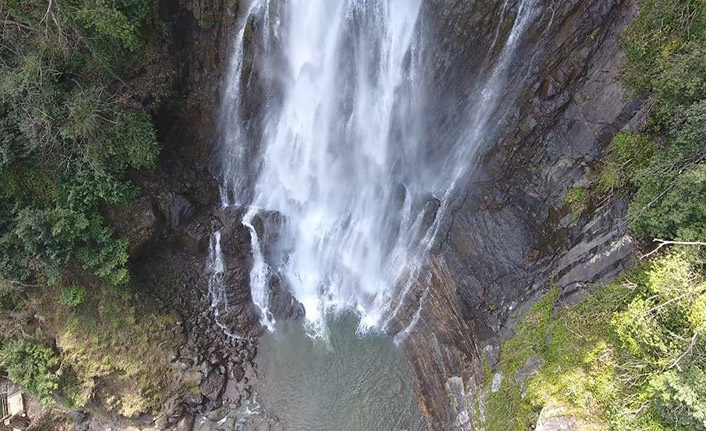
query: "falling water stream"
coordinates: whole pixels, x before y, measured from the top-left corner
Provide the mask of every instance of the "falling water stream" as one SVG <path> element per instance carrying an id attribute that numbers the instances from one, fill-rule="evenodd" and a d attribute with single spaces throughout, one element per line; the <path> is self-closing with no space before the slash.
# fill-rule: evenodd
<path id="1" fill-rule="evenodd" d="M 424 105 L 431 85 L 421 0 L 294 0 L 275 2 L 252 0 L 236 38 L 223 102 L 222 179 L 221 196 L 224 205 L 248 206 L 243 222 L 251 232 L 254 263 L 251 275 L 252 296 L 266 326 L 272 330 L 275 321 L 269 309 L 269 278 L 278 272 L 305 310 L 310 331 L 323 333 L 326 314 L 355 309 L 360 316 L 360 329 L 381 329 L 394 313 L 395 298 L 408 280 L 417 276 L 437 235 L 457 182 L 466 176 L 498 104 L 519 39 L 534 16 L 537 0 L 521 0 L 517 6 L 515 21 L 499 57 L 488 71 L 463 127 L 452 142 L 438 142 L 424 129 Z M 267 101 L 259 122 L 245 115 L 243 103 L 252 73 L 246 73 L 246 46 L 258 46 L 259 66 L 269 69 L 266 75 L 282 94 L 278 101 Z M 267 262 L 253 220 L 263 211 L 273 211 L 285 217 L 279 245 L 281 261 Z M 251 35 L 258 40 L 244 41 L 248 20 L 253 15 L 261 16 L 260 32 Z M 507 0 L 500 13 L 507 14 Z M 428 147 L 442 149 L 431 154 Z"/>
<path id="2" fill-rule="evenodd" d="M 429 46 L 423 0 L 252 0 L 239 21 L 222 103 L 222 176 L 221 197 L 223 205 L 247 208 L 242 222 L 251 232 L 253 263 L 250 279 L 253 301 L 259 310 L 262 323 L 273 332 L 264 339 L 261 360 L 267 379 L 264 398 L 290 420 L 291 429 L 413 429 L 415 414 L 374 414 L 370 421 L 401 421 L 371 428 L 358 411 L 393 400 L 386 399 L 388 388 L 399 388 L 398 410 L 406 413 L 410 399 L 407 372 L 391 339 L 375 334 L 385 330 L 406 299 L 414 280 L 424 280 L 426 259 L 439 234 L 453 195 L 459 191 L 492 124 L 501 102 L 521 37 L 538 13 L 538 0 L 504 1 L 499 10 L 514 20 L 509 32 L 495 31 L 490 51 L 498 53 L 479 79 L 478 90 L 471 96 L 458 131 L 441 141 L 429 132 L 426 104 L 436 87 L 429 63 L 436 47 Z M 305 328 L 277 322 L 269 304 L 270 278 L 277 275 L 305 308 Z M 267 212 L 281 215 L 277 244 L 266 244 L 279 252 L 267 254 L 255 221 Z M 212 300 L 216 312 L 226 304 L 219 276 L 220 237 L 217 232 L 211 242 Z M 416 296 L 416 311 L 394 339 L 399 343 L 414 329 L 429 291 Z M 253 85 L 261 87 L 257 111 L 247 102 Z M 316 427 L 302 422 L 315 417 L 330 425 Z M 360 398 L 354 402 L 340 401 L 344 394 Z M 345 419 L 348 428 L 334 426 Z"/>

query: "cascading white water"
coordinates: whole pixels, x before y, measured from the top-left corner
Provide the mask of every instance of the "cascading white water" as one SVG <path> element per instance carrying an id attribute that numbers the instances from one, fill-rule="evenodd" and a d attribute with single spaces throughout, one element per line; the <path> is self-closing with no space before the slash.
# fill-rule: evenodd
<path id="1" fill-rule="evenodd" d="M 425 100 L 430 88 L 423 23 L 420 14 L 422 0 L 285 0 L 271 10 L 268 0 L 254 0 L 237 35 L 223 103 L 223 164 L 222 205 L 248 205 L 243 222 L 251 232 L 255 258 L 251 276 L 252 299 L 260 309 L 263 323 L 271 329 L 275 322 L 268 310 L 269 278 L 274 271 L 282 276 L 298 301 L 304 305 L 310 327 L 321 330 L 326 313 L 355 308 L 361 316 L 361 328 L 383 328 L 397 312 L 434 243 L 450 201 L 460 179 L 467 176 L 477 150 L 487 132 L 522 34 L 535 16 L 537 0 L 519 0 L 514 23 L 494 67 L 489 69 L 465 125 L 453 142 L 440 144 L 424 130 Z M 264 30 L 253 36 L 260 56 L 281 56 L 285 61 L 263 59 L 261 64 L 281 66 L 268 72 L 283 90 L 278 104 L 266 100 L 259 133 L 252 133 L 253 119 L 243 116 L 243 91 L 249 78 L 244 75 L 246 49 L 245 30 L 250 13 L 265 16 Z M 279 212 L 285 220 L 281 234 L 281 262 L 266 262 L 254 222 L 262 210 Z M 431 157 L 429 147 L 444 148 Z M 497 31 L 491 49 L 500 42 Z M 510 8 L 505 0 L 501 14 Z"/>
<path id="2" fill-rule="evenodd" d="M 229 306 L 228 298 L 226 292 L 226 286 L 224 282 L 225 268 L 221 244 L 221 232 L 218 231 L 212 234 L 209 245 L 209 251 L 207 265 L 209 274 L 208 287 L 208 292 L 211 299 L 211 308 L 213 311 L 216 325 L 222 330 L 225 335 L 232 339 L 241 340 L 246 338 L 235 333 L 225 324 L 221 320 L 221 313 L 227 310 Z"/>

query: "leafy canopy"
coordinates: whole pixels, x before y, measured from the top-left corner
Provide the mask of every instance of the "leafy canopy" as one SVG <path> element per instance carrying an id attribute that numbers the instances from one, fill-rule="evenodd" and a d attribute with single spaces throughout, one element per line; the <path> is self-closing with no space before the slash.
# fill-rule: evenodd
<path id="1" fill-rule="evenodd" d="M 148 43 L 156 26 L 156 2 L 137 0 L 0 0 L 0 10 L 5 18 L 0 42 L 0 195 L 0 278 L 15 280 L 39 278 L 54 282 L 66 265 L 76 261 L 109 283 L 119 285 L 127 282 L 127 242 L 114 236 L 101 211 L 101 205 L 121 203 L 135 196 L 135 190 L 124 178 L 127 169 L 151 167 L 156 161 L 158 148 L 155 130 L 147 114 L 125 104 L 121 93 L 125 86 L 119 77 L 128 77 L 139 71 L 151 54 Z"/>

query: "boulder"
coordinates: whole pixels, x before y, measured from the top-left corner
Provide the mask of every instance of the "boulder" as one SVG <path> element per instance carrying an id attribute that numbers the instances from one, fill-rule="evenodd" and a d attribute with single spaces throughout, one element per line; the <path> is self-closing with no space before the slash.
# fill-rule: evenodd
<path id="1" fill-rule="evenodd" d="M 491 386 L 491 392 L 496 393 L 494 392 L 498 392 L 500 389 L 502 384 L 503 376 L 501 373 L 495 373 L 493 377 L 492 383 Z"/>
<path id="2" fill-rule="evenodd" d="M 176 431 L 192 431 L 194 427 L 194 424 L 195 420 L 193 415 L 189 414 L 187 414 L 179 420 L 176 427 Z"/>
<path id="3" fill-rule="evenodd" d="M 567 415 L 564 408 L 557 406 L 548 405 L 542 409 L 535 431 L 579 431 L 575 417 Z"/>
<path id="4" fill-rule="evenodd" d="M 539 371 L 544 364 L 544 360 L 539 356 L 535 355 L 528 358 L 525 363 L 523 367 L 515 373 L 514 378 L 516 382 L 523 386 L 524 386 L 527 381 Z"/>
<path id="5" fill-rule="evenodd" d="M 184 403 L 186 403 L 189 407 L 194 408 L 202 404 L 204 400 L 202 394 L 198 392 L 188 391 L 184 397 Z"/>
<path id="6" fill-rule="evenodd" d="M 225 386 L 226 380 L 226 376 L 223 374 L 219 374 L 212 371 L 201 384 L 201 394 L 207 398 L 211 401 L 216 401 L 220 396 Z"/>

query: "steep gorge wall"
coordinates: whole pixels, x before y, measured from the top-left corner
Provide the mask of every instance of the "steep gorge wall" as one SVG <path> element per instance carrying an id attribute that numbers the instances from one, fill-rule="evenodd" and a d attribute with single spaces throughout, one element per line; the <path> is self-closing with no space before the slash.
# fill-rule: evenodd
<path id="1" fill-rule="evenodd" d="M 623 27 L 635 14 L 635 3 L 628 0 L 583 0 L 555 2 L 542 0 L 543 15 L 529 30 L 514 66 L 532 65 L 520 78 L 519 102 L 508 112 L 493 143 L 483 151 L 467 187 L 457 198 L 448 221 L 446 238 L 439 246 L 433 258 L 431 292 L 417 327 L 405 346 L 415 378 L 419 383 L 419 398 L 432 430 L 472 429 L 477 414 L 475 408 L 480 386 L 484 384 L 484 361 L 492 367 L 496 364 L 500 339 L 512 326 L 512 321 L 555 281 L 566 301 L 579 296 L 588 285 L 608 280 L 631 262 L 632 243 L 623 220 L 627 203 L 619 200 L 589 201 L 584 212 L 574 215 L 564 199 L 571 188 L 588 186 L 591 171 L 616 133 L 640 120 L 641 101 L 629 99 L 618 81 L 621 58 L 618 38 Z M 442 41 L 446 46 L 442 60 L 454 86 L 472 88 L 474 58 L 480 57 L 490 38 L 486 25 L 497 13 L 485 2 L 437 1 L 429 8 L 438 12 L 439 28 L 452 29 Z"/>

